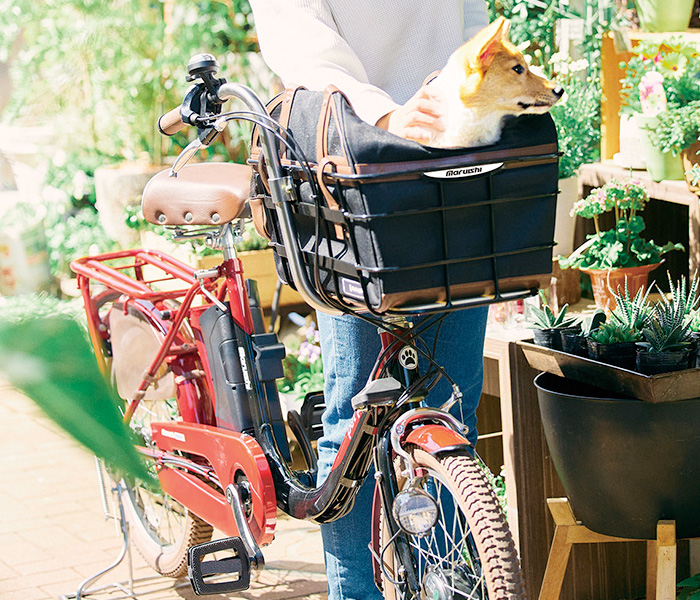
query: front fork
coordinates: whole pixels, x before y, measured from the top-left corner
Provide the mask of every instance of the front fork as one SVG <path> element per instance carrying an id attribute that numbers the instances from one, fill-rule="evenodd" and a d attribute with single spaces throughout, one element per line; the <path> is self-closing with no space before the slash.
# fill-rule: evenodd
<path id="1" fill-rule="evenodd" d="M 408 411 L 395 420 L 391 429 L 386 431 L 374 450 L 375 476 L 377 484 L 373 514 L 373 537 L 372 544 L 375 557 L 375 579 L 381 583 L 381 575 L 377 569 L 382 569 L 382 555 L 387 550 L 379 545 L 379 511 L 383 511 L 383 519 L 393 545 L 398 564 L 394 574 L 402 580 L 414 598 L 420 598 L 421 584 L 416 562 L 407 535 L 398 525 L 393 515 L 393 503 L 399 491 L 398 480 L 403 477 L 410 481 L 421 475 L 410 454 L 404 448 L 405 444 L 417 445 L 431 453 L 460 448 L 467 452 L 471 446 L 464 436 L 467 432 L 468 428 L 452 415 L 444 411 L 425 407 L 420 407 Z M 381 502 L 377 503 L 377 495 L 381 496 Z"/>

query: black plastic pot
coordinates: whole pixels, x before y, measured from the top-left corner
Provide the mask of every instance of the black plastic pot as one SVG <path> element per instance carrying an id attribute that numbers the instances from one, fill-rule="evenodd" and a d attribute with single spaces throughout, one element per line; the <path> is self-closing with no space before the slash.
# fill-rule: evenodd
<path id="1" fill-rule="evenodd" d="M 655 539 L 657 521 L 661 519 L 675 519 L 677 538 L 700 537 L 700 427 L 700 399 L 671 402 L 653 403 L 616 396 L 610 392 L 543 372 L 535 380 L 544 430 L 553 462 L 577 518 L 591 530 L 608 535 L 637 539 Z"/>
<path id="2" fill-rule="evenodd" d="M 532 329 L 535 344 L 545 347 L 557 350 L 561 350 L 561 341 L 558 329 Z"/>
<path id="3" fill-rule="evenodd" d="M 571 354 L 579 356 L 586 356 L 588 355 L 586 338 L 582 335 L 579 328 L 568 328 L 560 330 L 561 346 L 562 351 Z"/>
<path id="4" fill-rule="evenodd" d="M 691 332 L 690 334 L 693 344 L 691 348 L 690 364 L 690 368 L 696 367 L 700 367 L 700 332 Z"/>
<path id="5" fill-rule="evenodd" d="M 636 360 L 636 346 L 635 342 L 627 342 L 608 344 L 601 344 L 590 338 L 587 339 L 588 356 L 590 359 L 618 366 L 625 369 L 634 371 Z"/>
<path id="6" fill-rule="evenodd" d="M 673 351 L 657 352 L 650 352 L 646 347 L 637 347 L 636 354 L 636 369 L 641 373 L 648 375 L 653 375 L 675 371 L 684 370 L 690 368 L 690 360 L 692 355 L 695 362 L 694 352 L 689 348 L 685 348 Z"/>

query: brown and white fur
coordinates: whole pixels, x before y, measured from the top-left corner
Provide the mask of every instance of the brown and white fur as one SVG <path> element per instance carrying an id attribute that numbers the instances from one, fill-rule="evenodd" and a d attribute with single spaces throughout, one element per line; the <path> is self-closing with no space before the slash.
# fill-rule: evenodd
<path id="1" fill-rule="evenodd" d="M 508 35 L 510 24 L 505 18 L 499 17 L 453 53 L 445 67 L 430 84 L 441 90 L 447 101 L 446 127 L 444 132 L 435 136 L 430 145 L 437 147 L 471 147 L 495 143 L 500 137 L 504 118 L 509 115 L 538 114 L 547 112 L 563 95 L 563 88 L 531 72 L 522 54 L 509 40 Z"/>

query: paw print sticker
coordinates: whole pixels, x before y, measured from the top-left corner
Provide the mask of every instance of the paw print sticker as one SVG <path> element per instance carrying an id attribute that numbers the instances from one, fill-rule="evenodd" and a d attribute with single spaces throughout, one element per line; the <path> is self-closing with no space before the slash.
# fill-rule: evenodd
<path id="1" fill-rule="evenodd" d="M 399 354 L 399 361 L 402 367 L 409 369 L 416 369 L 418 365 L 418 354 L 416 350 L 411 346 L 404 346 L 401 350 Z"/>

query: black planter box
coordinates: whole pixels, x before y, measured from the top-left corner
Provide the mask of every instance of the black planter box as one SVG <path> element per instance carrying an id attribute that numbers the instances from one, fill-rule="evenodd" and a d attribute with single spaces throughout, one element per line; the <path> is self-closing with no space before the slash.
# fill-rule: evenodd
<path id="1" fill-rule="evenodd" d="M 528 362 L 532 368 L 586 384 L 594 381 L 601 388 L 605 389 L 650 403 L 658 403 L 700 398 L 700 369 L 694 368 L 655 375 L 646 375 L 609 364 L 602 363 L 590 359 L 543 347 L 527 342 L 518 342 Z"/>
<path id="2" fill-rule="evenodd" d="M 577 381 L 543 373 L 535 379 L 543 425 L 552 460 L 577 518 L 589 529 L 607 535 L 636 539 L 655 539 L 658 519 L 676 520 L 676 534 L 678 538 L 700 537 L 700 429 L 696 426 L 700 419 L 700 399 L 654 404 L 624 397 Z"/>

